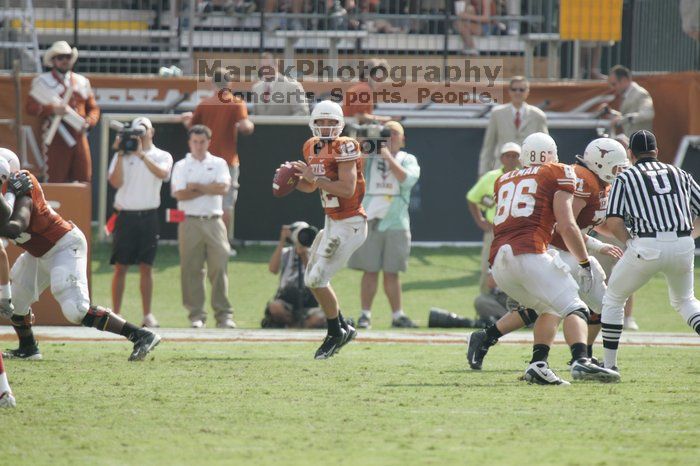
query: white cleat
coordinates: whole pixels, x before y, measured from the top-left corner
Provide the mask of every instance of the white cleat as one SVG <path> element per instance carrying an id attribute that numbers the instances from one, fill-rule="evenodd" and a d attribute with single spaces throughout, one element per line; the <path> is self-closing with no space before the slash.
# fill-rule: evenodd
<path id="1" fill-rule="evenodd" d="M 0 393 L 0 408 L 14 408 L 16 405 L 16 401 L 14 397 L 11 392 L 5 391 L 7 392 Z"/>
<path id="2" fill-rule="evenodd" d="M 201 320 L 195 320 L 191 322 L 191 328 L 203 328 L 205 327 L 205 323 Z"/>
<path id="3" fill-rule="evenodd" d="M 574 362 L 571 366 L 571 375 L 574 380 L 590 380 L 608 383 L 615 382 L 619 382 L 621 378 L 619 372 L 593 364 L 588 358 L 583 358 Z"/>
<path id="4" fill-rule="evenodd" d="M 570 386 L 569 382 L 564 380 L 559 377 L 549 368 L 547 363 L 543 361 L 539 361 L 530 364 L 526 370 L 523 379 L 532 384 L 563 386 Z"/>

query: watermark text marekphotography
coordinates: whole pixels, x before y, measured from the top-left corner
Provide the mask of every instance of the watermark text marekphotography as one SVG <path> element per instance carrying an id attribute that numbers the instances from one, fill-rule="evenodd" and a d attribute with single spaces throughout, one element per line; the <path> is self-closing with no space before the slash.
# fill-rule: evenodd
<path id="1" fill-rule="evenodd" d="M 502 102 L 502 87 L 498 83 L 503 80 L 503 60 L 485 59 L 464 59 L 443 63 L 441 59 L 408 60 L 392 64 L 382 60 L 370 59 L 337 64 L 323 59 L 273 60 L 262 60 L 256 63 L 249 60 L 202 59 L 197 62 L 196 74 L 200 90 L 211 91 L 212 85 L 221 103 L 227 103 L 236 97 L 254 104 L 277 105 L 291 105 L 308 102 L 320 95 L 339 103 L 348 105 L 405 104 L 490 104 Z"/>

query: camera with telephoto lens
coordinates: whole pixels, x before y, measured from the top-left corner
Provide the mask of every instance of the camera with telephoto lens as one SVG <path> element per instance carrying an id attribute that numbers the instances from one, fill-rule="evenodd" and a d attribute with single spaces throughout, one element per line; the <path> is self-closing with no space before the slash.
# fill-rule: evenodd
<path id="1" fill-rule="evenodd" d="M 291 224 L 289 227 L 291 233 L 287 241 L 290 244 L 296 246 L 310 247 L 318 234 L 318 229 L 302 221 L 298 221 Z"/>
<path id="2" fill-rule="evenodd" d="M 120 142 L 118 150 L 127 153 L 132 153 L 137 151 L 139 142 L 139 137 L 146 135 L 146 129 L 141 124 L 135 127 L 131 127 L 131 123 L 122 123 L 115 120 L 110 121 L 110 127 L 115 130 L 120 138 Z"/>
<path id="3" fill-rule="evenodd" d="M 374 123 L 376 124 L 348 124 L 347 127 L 349 136 L 354 138 L 371 139 L 388 139 L 391 135 L 391 129 L 383 125 Z"/>

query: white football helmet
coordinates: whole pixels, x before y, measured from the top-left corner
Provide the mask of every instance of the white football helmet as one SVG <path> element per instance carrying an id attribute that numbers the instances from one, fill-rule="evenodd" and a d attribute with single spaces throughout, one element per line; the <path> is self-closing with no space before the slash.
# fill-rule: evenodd
<path id="1" fill-rule="evenodd" d="M 345 124 L 342 109 L 339 104 L 330 100 L 325 100 L 320 102 L 316 105 L 311 113 L 311 118 L 309 123 L 313 136 L 323 139 L 334 139 L 340 136 Z M 337 124 L 329 126 L 320 126 L 315 123 L 320 119 L 327 119 L 334 120 Z M 323 135 L 323 129 L 330 129 L 330 133 L 326 136 Z"/>
<path id="2" fill-rule="evenodd" d="M 9 163 L 4 158 L 0 157 L 0 183 L 2 183 L 6 182 L 9 178 L 12 172 Z"/>
<path id="3" fill-rule="evenodd" d="M 552 137 L 544 133 L 539 132 L 529 135 L 523 142 L 520 156 L 521 166 L 526 167 L 534 165 L 542 165 L 547 163 L 558 162 L 557 146 Z"/>
<path id="4" fill-rule="evenodd" d="M 0 148 L 0 157 L 4 158 L 8 163 L 10 167 L 11 173 L 16 172 L 20 170 L 20 162 L 18 156 L 12 151 L 8 149 L 4 148 Z"/>
<path id="5" fill-rule="evenodd" d="M 599 178 L 607 183 L 612 183 L 618 174 L 629 166 L 626 151 L 620 142 L 610 138 L 599 138 L 589 143 L 584 152 L 583 156 L 575 156 L 578 160 L 584 163 L 586 167 L 596 174 Z"/>

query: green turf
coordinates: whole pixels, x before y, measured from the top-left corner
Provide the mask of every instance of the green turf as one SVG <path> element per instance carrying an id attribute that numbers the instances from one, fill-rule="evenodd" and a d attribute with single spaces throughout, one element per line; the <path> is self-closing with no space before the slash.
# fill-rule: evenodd
<path id="1" fill-rule="evenodd" d="M 427 325 L 428 310 L 434 306 L 444 308 L 464 316 L 474 317 L 472 302 L 478 293 L 479 267 L 479 248 L 414 248 L 411 255 L 408 272 L 402 275 L 404 310 L 422 326 Z M 230 297 L 235 310 L 235 320 L 240 327 L 257 328 L 267 301 L 275 293 L 278 278 L 267 271 L 267 263 L 274 248 L 255 246 L 241 249 L 238 256 L 229 262 Z M 163 327 L 185 327 L 189 324 L 186 312 L 181 304 L 180 277 L 177 248 L 173 246 L 160 246 L 156 264 L 153 310 Z M 664 279 L 659 274 L 636 295 L 635 317 L 643 331 L 691 331 L 670 306 Z M 93 249 L 93 302 L 111 307 L 110 291 L 112 270 L 109 264 L 109 246 L 96 244 Z M 344 269 L 332 281 L 345 314 L 356 317 L 360 314 L 359 292 L 360 272 Z M 123 312 L 126 317 L 139 323 L 141 319 L 141 303 L 138 288 L 138 273 L 135 268 L 128 275 Z M 373 313 L 373 328 L 388 328 L 390 323 L 389 307 L 381 289 L 381 279 Z M 696 265 L 696 278 L 700 277 L 700 260 Z"/>
<path id="2" fill-rule="evenodd" d="M 0 411 L 0 424 L 5 435 L 0 445 L 0 465 L 226 464 L 231 465 L 442 465 L 463 464 L 622 465 L 697 464 L 700 410 L 696 393 L 700 382 L 697 348 L 622 348 L 623 383 L 612 385 L 581 383 L 564 388 L 531 386 L 517 380 L 529 356 L 529 347 L 502 345 L 493 348 L 482 373 L 465 370 L 464 346 L 456 345 L 351 344 L 330 361 L 313 361 L 314 344 L 223 344 L 163 343 L 145 363 L 127 363 L 127 343 L 43 343 L 44 362 L 6 362 L 18 400 L 18 409 Z M 567 379 L 565 346 L 554 347 L 551 364 Z"/>

